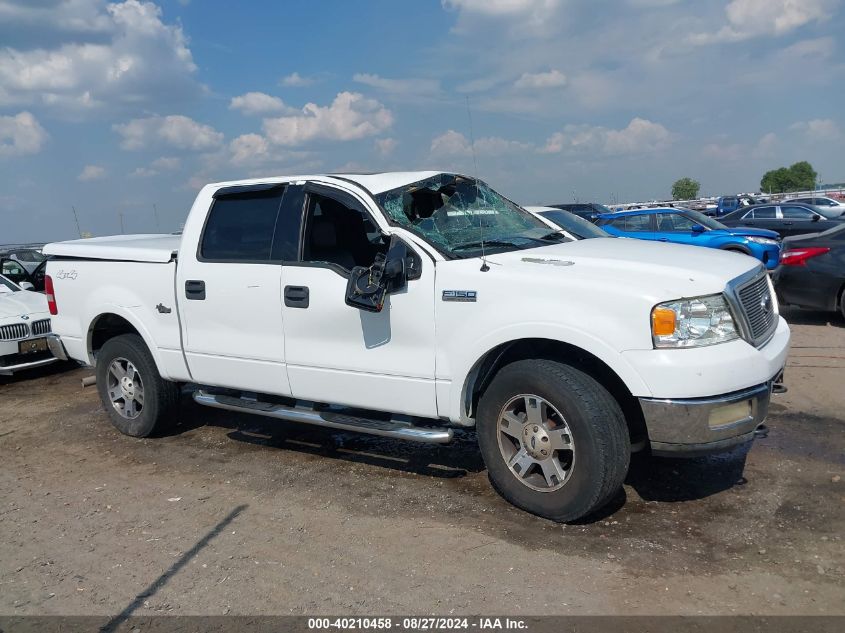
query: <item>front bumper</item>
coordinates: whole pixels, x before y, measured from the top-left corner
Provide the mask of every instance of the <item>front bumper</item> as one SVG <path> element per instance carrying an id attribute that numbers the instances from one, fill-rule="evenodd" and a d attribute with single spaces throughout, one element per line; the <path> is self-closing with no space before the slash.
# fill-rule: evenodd
<path id="1" fill-rule="evenodd" d="M 639 398 L 647 428 L 653 454 L 671 456 L 689 456 L 722 451 L 753 439 L 755 429 L 766 420 L 773 384 L 780 381 L 779 375 L 763 384 L 736 392 L 707 398 L 671 399 Z"/>
<path id="2" fill-rule="evenodd" d="M 0 365 L 0 375 L 11 375 L 19 371 L 43 366 L 57 361 L 58 359 L 54 357 L 49 357 L 45 358 L 41 358 L 24 362 L 17 362 L 14 364 L 4 364 Z"/>

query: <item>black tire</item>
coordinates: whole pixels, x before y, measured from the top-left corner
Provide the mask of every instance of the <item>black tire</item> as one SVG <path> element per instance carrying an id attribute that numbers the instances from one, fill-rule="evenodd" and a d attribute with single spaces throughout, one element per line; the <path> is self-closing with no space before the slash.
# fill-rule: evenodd
<path id="1" fill-rule="evenodd" d="M 839 310 L 841 315 L 844 320 L 845 318 L 845 286 L 840 290 L 839 297 Z"/>
<path id="2" fill-rule="evenodd" d="M 478 440 L 491 483 L 496 491 L 510 503 L 531 513 L 559 522 L 574 521 L 595 512 L 611 500 L 620 489 L 627 473 L 630 459 L 630 439 L 624 416 L 618 403 L 603 386 L 590 376 L 572 366 L 548 360 L 525 360 L 512 363 L 499 371 L 481 398 L 476 419 Z M 521 394 L 531 394 L 545 400 L 560 412 L 569 428 L 574 449 L 571 471 L 560 488 L 544 492 L 530 488 L 511 471 L 499 444 L 499 422 L 501 413 L 508 402 Z"/>
<path id="3" fill-rule="evenodd" d="M 750 253 L 746 250 L 741 248 L 735 247 L 725 247 L 721 249 L 728 252 L 738 253 L 750 256 Z"/>
<path id="4" fill-rule="evenodd" d="M 141 337 L 135 334 L 125 334 L 110 339 L 104 344 L 97 357 L 96 374 L 98 391 L 104 407 L 112 423 L 121 433 L 134 437 L 147 437 L 158 429 L 175 408 L 178 403 L 180 392 L 178 385 L 161 377 L 151 354 Z M 143 404 L 135 403 L 132 406 L 138 409 L 137 414 L 130 419 L 119 412 L 110 395 L 110 382 L 114 382 L 114 377 L 110 375 L 110 368 L 115 360 L 121 365 L 123 360 L 130 362 L 135 370 L 133 377 L 139 376 L 143 392 Z M 123 407 L 127 398 L 123 396 Z M 139 380 L 135 379 L 135 389 Z"/>

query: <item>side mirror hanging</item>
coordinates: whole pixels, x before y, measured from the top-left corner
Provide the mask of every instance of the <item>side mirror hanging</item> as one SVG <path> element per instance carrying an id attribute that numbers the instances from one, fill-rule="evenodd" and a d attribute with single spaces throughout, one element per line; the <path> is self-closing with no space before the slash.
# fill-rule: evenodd
<path id="1" fill-rule="evenodd" d="M 408 251 L 404 242 L 394 236 L 386 254 L 378 254 L 372 266 L 368 268 L 359 266 L 352 269 L 346 290 L 345 301 L 347 305 L 370 312 L 380 312 L 383 307 L 385 297 L 388 292 L 395 292 L 402 289 L 407 285 Z"/>

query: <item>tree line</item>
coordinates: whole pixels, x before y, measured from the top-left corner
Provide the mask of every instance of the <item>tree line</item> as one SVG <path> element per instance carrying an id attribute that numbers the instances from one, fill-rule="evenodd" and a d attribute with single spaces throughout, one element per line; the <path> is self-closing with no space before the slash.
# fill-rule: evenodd
<path id="1" fill-rule="evenodd" d="M 811 190 L 815 188 L 818 174 L 808 161 L 799 161 L 788 167 L 782 167 L 768 171 L 763 176 L 760 183 L 760 191 L 766 193 L 784 193 Z M 673 183 L 671 192 L 673 200 L 688 200 L 698 198 L 701 184 L 692 178 L 684 176 Z"/>

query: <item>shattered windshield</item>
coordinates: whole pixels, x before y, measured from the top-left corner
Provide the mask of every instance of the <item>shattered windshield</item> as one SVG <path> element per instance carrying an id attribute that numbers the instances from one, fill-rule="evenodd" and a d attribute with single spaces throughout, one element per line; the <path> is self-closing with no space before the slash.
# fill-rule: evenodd
<path id="1" fill-rule="evenodd" d="M 376 199 L 392 220 L 422 237 L 445 253 L 458 258 L 476 257 L 481 253 L 483 240 L 485 253 L 490 253 L 542 246 L 567 239 L 562 235 L 551 231 L 549 227 L 487 186 L 481 181 L 453 174 L 438 174 L 437 176 L 376 195 Z"/>

